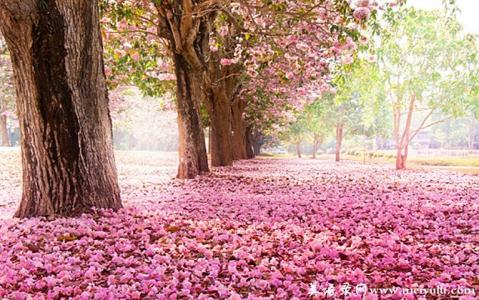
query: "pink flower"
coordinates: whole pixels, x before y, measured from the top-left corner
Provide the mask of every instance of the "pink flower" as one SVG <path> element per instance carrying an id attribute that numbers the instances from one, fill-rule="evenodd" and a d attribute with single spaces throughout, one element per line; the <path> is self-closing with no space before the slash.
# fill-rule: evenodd
<path id="1" fill-rule="evenodd" d="M 227 36 L 229 34 L 229 30 L 228 26 L 224 25 L 220 27 L 219 31 L 219 35 L 223 37 Z"/>
<path id="2" fill-rule="evenodd" d="M 357 7 L 368 7 L 370 3 L 369 2 L 371 1 L 367 0 L 357 0 L 355 4 L 356 4 Z"/>
<path id="3" fill-rule="evenodd" d="M 269 286 L 269 282 L 265 280 L 257 280 L 255 283 L 255 287 L 260 288 L 258 289 L 264 290 L 268 288 Z"/>
<path id="4" fill-rule="evenodd" d="M 227 299 L 232 300 L 242 300 L 241 296 L 235 292 L 232 292 L 229 298 Z"/>
<path id="5" fill-rule="evenodd" d="M 134 61 L 138 62 L 140 60 L 140 56 L 138 52 L 136 50 L 131 56 Z"/>
<path id="6" fill-rule="evenodd" d="M 365 20 L 369 18 L 371 13 L 370 9 L 366 7 L 359 7 L 354 10 L 353 15 L 356 19 L 361 20 Z"/>
<path id="7" fill-rule="evenodd" d="M 353 56 L 349 55 L 348 55 L 344 57 L 343 58 L 342 60 L 343 64 L 348 65 L 354 62 L 354 60 Z"/>
<path id="8" fill-rule="evenodd" d="M 234 64 L 235 63 L 233 59 L 224 58 L 220 60 L 220 64 L 224 66 L 229 66 Z"/>

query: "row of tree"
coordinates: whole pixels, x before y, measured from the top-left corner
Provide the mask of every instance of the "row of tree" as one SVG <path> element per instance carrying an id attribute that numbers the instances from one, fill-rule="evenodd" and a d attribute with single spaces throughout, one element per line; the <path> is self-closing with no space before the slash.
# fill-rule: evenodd
<path id="1" fill-rule="evenodd" d="M 16 108 L 21 134 L 21 151 L 23 174 L 23 195 L 16 217 L 70 215 L 90 211 L 92 207 L 118 209 L 121 203 L 112 145 L 112 130 L 107 91 L 107 75 L 111 84 L 133 82 L 146 92 L 159 93 L 172 84 L 176 86 L 176 104 L 180 141 L 178 178 L 191 178 L 209 170 L 201 112 L 206 110 L 212 131 L 212 165 L 230 165 L 233 159 L 248 158 L 247 136 L 253 125 L 304 102 L 310 92 L 328 89 L 327 75 L 331 61 L 342 55 L 352 55 L 354 42 L 358 37 L 358 24 L 363 24 L 373 9 L 368 1 L 358 1 L 353 7 L 347 0 L 307 1 L 245 1 L 209 0 L 151 1 L 123 0 L 98 2 L 90 0 L 67 1 L 53 0 L 2 0 L 0 4 L 0 29 L 6 41 L 13 69 L 16 89 Z M 244 123 L 248 118 L 253 119 L 249 125 Z M 104 52 L 107 56 L 105 69 Z"/>
<path id="2" fill-rule="evenodd" d="M 254 157 L 252 141 L 271 120 L 290 108 L 296 106 L 314 89 L 326 88 L 325 76 L 328 72 L 329 61 L 345 51 L 346 37 L 358 38 L 357 24 L 363 23 L 371 13 L 370 1 L 358 1 L 352 7 L 348 1 L 339 0 L 319 1 L 283 1 L 279 3 L 272 1 L 151 1 L 126 0 L 114 2 L 106 1 L 102 6 L 104 14 L 103 23 L 109 79 L 112 85 L 134 83 L 149 95 L 161 95 L 173 88 L 171 82 L 176 82 L 176 103 L 180 132 L 180 163 L 178 178 L 191 178 L 208 170 L 207 157 L 203 127 L 210 127 L 211 166 L 229 166 L 235 160 Z"/>
<path id="3" fill-rule="evenodd" d="M 337 91 L 329 96 L 324 96 L 301 112 L 296 120 L 282 135 L 283 139 L 298 145 L 305 136 L 312 136 L 313 150 L 317 149 L 319 142 L 334 131 L 336 136 L 336 159 L 338 162 L 345 130 L 352 134 L 371 137 L 393 138 L 397 150 L 396 159 L 396 169 L 405 169 L 410 142 L 422 131 L 451 119 L 465 116 L 471 120 L 476 120 L 479 116 L 479 62 L 477 41 L 474 36 L 465 34 L 453 14 L 444 14 L 438 11 L 430 12 L 420 11 L 406 7 L 399 7 L 393 11 L 387 11 L 375 22 L 381 27 L 371 27 L 371 41 L 365 41 L 356 58 L 349 64 L 341 65 L 336 71 L 335 84 Z M 474 138 L 471 133 L 468 146 L 472 146 Z"/>

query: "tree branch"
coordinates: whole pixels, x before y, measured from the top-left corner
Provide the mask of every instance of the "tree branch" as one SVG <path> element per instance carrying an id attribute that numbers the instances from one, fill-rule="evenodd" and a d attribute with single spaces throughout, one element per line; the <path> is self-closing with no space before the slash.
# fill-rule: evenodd
<path id="1" fill-rule="evenodd" d="M 425 126 L 423 126 L 415 130 L 413 134 L 411 136 L 409 142 L 413 140 L 414 138 L 420 131 L 433 126 L 446 121 L 450 119 L 450 117 L 444 119 L 442 119 L 431 123 Z"/>

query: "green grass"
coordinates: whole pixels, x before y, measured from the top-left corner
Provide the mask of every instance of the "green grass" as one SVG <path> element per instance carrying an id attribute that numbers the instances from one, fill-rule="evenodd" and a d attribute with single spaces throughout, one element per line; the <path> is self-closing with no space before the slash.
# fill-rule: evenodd
<path id="1" fill-rule="evenodd" d="M 469 156 L 467 157 L 411 157 L 410 162 L 420 165 L 429 166 L 447 166 L 470 167 L 479 167 L 479 156 Z"/>
<path id="2" fill-rule="evenodd" d="M 408 158 L 408 163 L 417 165 L 430 166 L 445 166 L 468 167 L 479 167 L 479 156 L 472 156 L 462 157 L 450 156 L 452 157 L 444 156 L 433 157 L 415 156 L 417 157 L 412 156 Z M 381 157 L 377 158 L 371 158 L 373 159 L 366 158 L 366 162 L 370 163 L 374 163 L 395 162 L 395 158 L 390 158 Z M 341 155 L 345 159 L 357 161 L 363 161 L 363 156 Z"/>
<path id="3" fill-rule="evenodd" d="M 479 156 L 457 157 L 450 156 L 430 157 L 419 156 L 415 157 L 413 156 L 408 158 L 407 165 L 407 169 L 425 169 L 446 170 L 468 174 L 479 175 Z M 369 164 L 395 164 L 395 158 L 388 158 L 384 157 L 365 159 L 361 156 L 357 156 L 342 154 L 342 160 L 348 160 L 362 162 Z M 334 155 L 322 155 L 318 158 L 323 159 L 334 160 Z"/>
<path id="4" fill-rule="evenodd" d="M 479 175 L 479 156 L 456 157 L 452 156 L 424 157 L 426 156 L 412 156 L 408 158 L 407 165 L 407 169 L 424 169 L 445 170 L 474 175 Z M 367 164 L 395 164 L 395 158 L 380 157 L 364 159 L 362 156 L 356 156 L 344 154 L 340 157 L 344 160 L 363 162 L 363 161 Z M 288 154 L 261 154 L 262 157 L 277 158 L 297 158 L 297 156 L 290 153 Z M 317 160 L 334 160 L 334 155 L 328 154 L 317 155 Z M 303 155 L 303 159 L 311 159 L 311 155 Z"/>

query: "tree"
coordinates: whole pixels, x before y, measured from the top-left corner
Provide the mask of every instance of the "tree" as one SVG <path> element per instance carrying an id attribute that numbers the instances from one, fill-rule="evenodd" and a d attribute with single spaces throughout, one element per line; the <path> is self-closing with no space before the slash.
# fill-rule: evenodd
<path id="1" fill-rule="evenodd" d="M 21 153 L 23 169 L 23 195 L 16 217 L 53 216 L 72 216 L 98 208 L 120 209 L 121 204 L 112 144 L 112 132 L 103 64 L 97 1 L 5 0 L 0 3 L 0 28 L 4 36 L 12 59 L 17 95 L 16 101 L 21 133 Z"/>
<path id="2" fill-rule="evenodd" d="M 179 157 L 178 178 L 193 178 L 199 174 L 209 171 L 205 140 L 199 112 L 202 96 L 203 76 L 206 66 L 206 58 L 203 51 L 209 42 L 210 23 L 215 16 L 219 5 L 216 1 L 200 1 L 196 2 L 185 0 L 172 2 L 164 1 L 118 1 L 111 3 L 107 2 L 105 7 L 109 21 L 108 27 L 117 32 L 126 33 L 121 37 L 127 40 L 131 37 L 130 33 L 137 34 L 135 39 L 131 39 L 136 50 L 129 53 L 132 62 L 141 61 L 142 54 L 146 53 L 157 58 L 165 57 L 173 63 L 176 82 L 176 105 L 178 116 L 179 142 Z M 151 70 L 151 63 L 142 66 Z M 151 42 L 152 46 L 148 48 L 142 47 Z"/>
<path id="3" fill-rule="evenodd" d="M 449 119 L 443 123 L 433 127 L 430 132 L 429 135 L 434 144 L 443 148 L 465 148 L 473 150 L 476 143 L 476 137 L 478 132 L 479 124 L 474 115 L 470 113 L 463 117 L 455 119 Z M 444 118 L 443 116 L 439 116 L 440 119 Z"/>
<path id="4" fill-rule="evenodd" d="M 445 17 L 439 12 L 426 12 L 402 7 L 397 11 L 391 11 L 385 15 L 386 30 L 381 31 L 379 42 L 377 46 L 378 60 L 378 67 L 375 71 L 379 72 L 379 80 L 370 83 L 376 86 L 373 90 L 385 96 L 384 100 L 389 101 L 392 108 L 394 121 L 394 129 L 393 133 L 397 149 L 396 162 L 396 169 L 405 169 L 410 143 L 418 133 L 422 130 L 444 121 L 444 119 L 433 119 L 438 112 L 448 116 L 458 116 L 464 114 L 477 99 L 478 83 L 478 65 L 476 40 L 471 36 L 465 36 L 458 22 L 452 17 Z M 424 117 L 418 123 L 417 128 L 413 128 L 413 121 L 418 111 L 425 111 Z"/>
<path id="5" fill-rule="evenodd" d="M 280 135 L 281 140 L 285 141 L 295 147 L 296 154 L 298 158 L 302 158 L 302 152 L 301 145 L 307 135 L 306 124 L 309 120 L 302 114 L 298 114 L 295 118 L 289 125 L 286 129 L 281 132 Z"/>
<path id="6" fill-rule="evenodd" d="M 327 97 L 322 97 L 322 98 L 307 106 L 302 114 L 305 121 L 304 123 L 306 132 L 306 136 L 309 138 L 313 145 L 312 158 L 316 160 L 316 155 L 319 149 L 319 147 L 324 140 L 330 133 L 332 129 L 331 123 L 332 125 L 331 115 L 328 110 L 330 103 L 331 99 L 327 99 Z"/>
<path id="7" fill-rule="evenodd" d="M 374 138 L 381 137 L 385 138 L 389 137 L 390 121 L 388 117 L 391 109 L 384 102 L 385 97 L 382 89 L 375 89 L 375 83 L 380 80 L 377 72 L 377 67 L 375 57 L 371 55 L 367 55 L 368 47 L 368 43 L 363 41 L 355 58 L 347 63 L 342 65 L 336 70 L 334 81 L 336 87 L 336 91 L 330 110 L 334 120 L 336 120 L 336 161 L 340 161 L 342 142 L 346 133 L 360 135 L 370 138 Z"/>
<path id="8" fill-rule="evenodd" d="M 195 89 L 200 94 L 192 95 L 197 107 L 190 106 L 197 112 L 191 116 L 199 115 L 199 107 L 204 106 L 208 112 L 211 135 L 211 154 L 213 166 L 230 165 L 232 160 L 248 157 L 248 130 L 255 127 L 245 122 L 245 113 L 250 105 L 245 94 L 255 94 L 258 86 L 272 94 L 271 98 L 283 98 L 293 100 L 295 97 L 275 96 L 279 93 L 293 95 L 299 90 L 305 95 L 310 87 L 325 87 L 323 76 L 328 73 L 327 63 L 337 52 L 344 36 L 358 34 L 350 25 L 363 22 L 371 13 L 368 1 L 353 9 L 346 0 L 332 0 L 319 3 L 308 1 L 288 1 L 281 3 L 266 1 L 243 1 L 239 2 L 225 1 L 155 1 L 121 0 L 106 5 L 107 19 L 112 20 L 107 27 L 106 36 L 127 40 L 136 37 L 134 43 L 128 42 L 119 43 L 128 46 L 132 61 L 142 61 L 142 54 L 157 53 L 157 57 L 168 57 L 175 63 L 177 55 L 183 55 L 190 67 L 189 74 L 200 87 Z M 202 162 L 203 152 L 201 142 L 183 142 L 191 152 L 200 151 L 197 155 L 192 155 L 194 162 Z M 189 131 L 201 127 L 201 121 L 187 127 L 184 136 L 201 137 Z M 177 98 L 177 109 L 181 109 L 182 97 Z M 143 71 L 147 65 L 152 67 L 150 63 L 140 64 Z M 292 29 L 285 34 L 285 26 Z M 115 49 L 114 56 L 122 50 Z M 180 152 L 181 161 L 186 157 Z M 152 50 L 144 50 L 144 44 Z M 194 170 L 190 176 L 200 173 Z M 182 80 L 176 76 L 177 82 Z"/>

